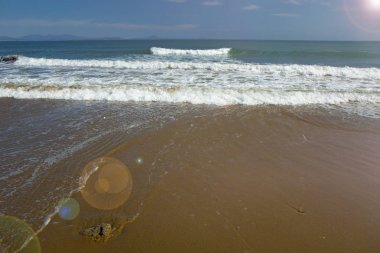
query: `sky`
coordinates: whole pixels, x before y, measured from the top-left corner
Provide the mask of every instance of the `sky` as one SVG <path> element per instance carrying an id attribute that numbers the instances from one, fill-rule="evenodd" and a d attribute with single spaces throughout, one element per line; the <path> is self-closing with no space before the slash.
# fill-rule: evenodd
<path id="1" fill-rule="evenodd" d="M 217 39 L 259 39 L 282 40 L 380 40 L 380 0 L 0 0 L 0 35 L 17 37 L 32 34 L 52 35 L 69 34 L 91 38 L 110 37 L 135 38 L 157 36 L 164 38 Z"/>

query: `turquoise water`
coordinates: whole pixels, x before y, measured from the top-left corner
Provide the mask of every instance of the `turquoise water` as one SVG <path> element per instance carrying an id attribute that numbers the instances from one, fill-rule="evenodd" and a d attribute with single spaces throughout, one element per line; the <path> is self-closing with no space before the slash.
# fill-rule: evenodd
<path id="1" fill-rule="evenodd" d="M 164 40 L 127 40 L 125 41 L 84 41 L 62 42 L 0 42 L 0 55 L 18 55 L 19 59 L 14 64 L 0 64 L 0 97 L 36 99 L 40 98 L 53 99 L 121 101 L 182 103 L 224 105 L 240 104 L 245 105 L 299 105 L 316 104 L 324 106 L 341 106 L 345 108 L 369 108 L 375 112 L 380 102 L 380 42 L 316 42 L 282 41 Z"/>
<path id="2" fill-rule="evenodd" d="M 57 42 L 0 42 L 0 55 L 16 54 L 31 57 L 61 58 L 70 59 L 92 59 L 121 58 L 133 55 L 150 54 L 150 48 L 155 47 L 189 49 L 199 49 L 232 48 L 231 57 L 246 62 L 264 63 L 301 64 L 310 64 L 340 66 L 365 67 L 380 67 L 380 42 L 324 42 L 282 41 L 249 41 L 197 40 L 149 40 L 145 41 L 135 40 L 125 41 L 79 41 Z"/>

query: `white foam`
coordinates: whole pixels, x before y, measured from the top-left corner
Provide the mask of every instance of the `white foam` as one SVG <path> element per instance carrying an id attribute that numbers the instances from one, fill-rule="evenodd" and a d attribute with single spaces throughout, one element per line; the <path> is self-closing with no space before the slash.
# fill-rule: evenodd
<path id="1" fill-rule="evenodd" d="M 195 49 L 197 50 L 191 49 L 170 49 L 166 48 L 152 47 L 151 50 L 152 54 L 165 56 L 166 55 L 182 55 L 203 56 L 227 56 L 232 48 L 209 49 Z"/>
<path id="2" fill-rule="evenodd" d="M 318 77 L 334 77 L 358 79 L 375 79 L 380 80 L 380 69 L 376 68 L 365 68 L 339 67 L 312 65 L 302 65 L 292 64 L 288 65 L 274 64 L 260 64 L 238 63 L 195 62 L 156 61 L 137 61 L 109 60 L 78 60 L 58 59 L 32 58 L 20 56 L 18 61 L 14 62 L 16 66 L 46 67 L 99 68 L 104 68 L 142 70 L 168 70 L 172 69 L 185 70 L 203 70 L 207 72 L 213 71 L 216 72 L 224 72 L 227 74 L 230 72 L 240 72 L 241 74 L 262 75 L 277 77 L 303 77 L 307 78 L 311 76 Z"/>
<path id="3" fill-rule="evenodd" d="M 260 64 L 225 61 L 208 61 L 200 62 L 195 60 L 175 61 L 160 61 L 153 58 L 141 58 L 126 60 L 79 60 L 32 58 L 21 56 L 15 65 L 8 65 L 2 69 L 3 75 L 0 81 L 0 97 L 9 97 L 31 99 L 43 98 L 52 99 L 87 100 L 130 101 L 142 102 L 153 101 L 176 103 L 183 103 L 225 105 L 239 104 L 250 105 L 266 104 L 287 105 L 326 104 L 340 104 L 354 102 L 360 102 L 376 104 L 380 103 L 380 68 L 363 68 L 310 65 L 302 65 Z"/>
<path id="4" fill-rule="evenodd" d="M 380 103 L 380 96 L 376 94 L 365 93 L 345 92 L 281 91 L 261 91 L 232 89 L 213 88 L 183 87 L 174 89 L 159 87 L 130 86 L 106 88 L 108 87 L 89 87 L 75 88 L 47 87 L 42 86 L 33 88 L 28 87 L 0 88 L 0 96 L 24 99 L 38 99 L 42 98 L 49 99 L 87 100 L 125 101 L 148 102 L 190 103 L 195 104 L 232 105 L 236 104 L 251 105 L 269 104 L 276 105 L 296 105 L 319 104 L 339 104 L 353 102 Z"/>
<path id="5" fill-rule="evenodd" d="M 126 131 L 140 126 L 142 124 L 134 124 L 124 127 L 120 127 L 119 129 L 115 129 L 104 132 L 99 135 L 89 139 L 66 150 L 64 155 L 60 157 L 49 158 L 46 160 L 55 160 L 49 162 L 56 163 L 65 158 L 69 155 L 80 150 L 85 148 L 89 144 L 115 131 L 119 130 Z M 84 188 L 87 181 L 91 175 L 97 171 L 99 167 L 92 167 L 94 168 L 87 172 L 89 173 L 84 175 L 79 178 L 79 186 L 73 189 L 68 193 L 67 197 L 71 197 L 75 193 L 80 192 Z M 43 223 L 40 227 L 35 234 L 37 235 L 43 231 L 49 224 L 54 216 L 59 213 L 61 207 L 58 203 L 54 208 L 52 212 L 48 213 L 45 217 Z"/>

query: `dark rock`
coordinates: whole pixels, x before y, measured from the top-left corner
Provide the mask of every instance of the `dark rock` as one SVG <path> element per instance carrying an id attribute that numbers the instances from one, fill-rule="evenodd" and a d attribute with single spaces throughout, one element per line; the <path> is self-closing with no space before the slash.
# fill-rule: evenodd
<path id="1" fill-rule="evenodd" d="M 18 60 L 18 57 L 14 55 L 10 55 L 8 56 L 4 56 L 0 57 L 0 62 L 3 63 L 13 63 Z"/>
<path id="2" fill-rule="evenodd" d="M 83 229 L 80 233 L 83 236 L 93 241 L 98 242 L 105 242 L 109 240 L 110 238 L 114 236 L 114 232 L 118 230 L 118 228 L 112 226 L 112 224 L 108 223 L 101 223 L 101 224 L 91 227 Z"/>

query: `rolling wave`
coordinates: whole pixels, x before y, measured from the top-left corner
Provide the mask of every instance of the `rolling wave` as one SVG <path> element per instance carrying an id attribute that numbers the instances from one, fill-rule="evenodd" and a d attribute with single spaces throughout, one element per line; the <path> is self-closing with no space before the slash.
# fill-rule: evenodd
<path id="1" fill-rule="evenodd" d="M 195 58 L 190 60 L 154 57 L 146 58 L 142 57 L 123 60 L 110 59 L 106 60 L 93 59 L 81 60 L 35 58 L 20 56 L 14 64 L 6 64 L 2 66 L 3 77 L 0 81 L 0 97 L 8 97 L 29 99 L 105 100 L 112 101 L 159 102 L 205 104 L 220 105 L 232 105 L 236 104 L 251 105 L 271 104 L 276 105 L 297 105 L 318 104 L 335 105 L 347 103 L 370 103 L 375 105 L 380 103 L 380 68 L 335 67 L 331 66 L 288 64 L 268 64 L 246 63 L 232 60 L 224 61 L 205 60 L 199 61 Z M 155 48 L 160 52 L 184 54 L 188 53 L 197 54 L 201 51 L 176 50 Z M 215 51 L 205 50 L 200 53 L 210 55 L 215 55 Z M 224 50 L 218 49 L 218 54 Z"/>
<path id="2" fill-rule="evenodd" d="M 153 55 L 163 55 L 161 56 L 170 55 L 183 55 L 202 56 L 228 56 L 230 51 L 231 51 L 231 48 L 210 49 L 171 49 L 155 47 L 151 47 L 151 51 Z"/>
<path id="3" fill-rule="evenodd" d="M 248 72 L 251 74 L 274 74 L 282 76 L 316 76 L 337 77 L 359 79 L 373 79 L 380 80 L 380 68 L 365 68 L 343 67 L 337 67 L 314 65 L 306 65 L 290 64 L 286 65 L 278 64 L 263 64 L 241 63 L 198 62 L 154 61 L 138 61 L 110 60 L 78 60 L 58 59 L 32 58 L 20 56 L 15 65 L 20 66 L 45 67 L 70 67 L 99 68 L 130 69 L 165 70 L 169 69 L 190 70 L 196 69 L 219 72 Z"/>
<path id="4" fill-rule="evenodd" d="M 219 106 L 240 104 L 245 105 L 300 105 L 319 104 L 336 105 L 353 102 L 372 103 L 380 103 L 380 98 L 379 94 L 367 92 L 325 92 L 281 90 L 276 91 L 270 90 L 244 89 L 211 87 L 155 87 L 140 85 L 133 85 L 114 87 L 107 87 L 91 86 L 83 87 L 79 86 L 67 87 L 63 87 L 59 85 L 48 85 L 22 86 L 14 84 L 9 84 L 5 86 L 0 86 L 0 96 L 24 99 L 42 99 L 89 100 L 112 101 L 156 102 L 182 103 L 203 104 L 219 105 Z"/>
<path id="5" fill-rule="evenodd" d="M 371 58 L 375 59 L 380 57 L 380 54 L 366 51 L 339 51 L 317 50 L 301 50 L 303 51 L 296 50 L 292 51 L 266 50 L 240 49 L 232 48 L 229 53 L 230 56 L 235 57 L 243 56 L 270 57 L 300 57 L 298 58 L 307 57 L 330 58 L 330 57 L 341 58 L 356 58 L 361 59 L 359 58 L 371 59 Z"/>

